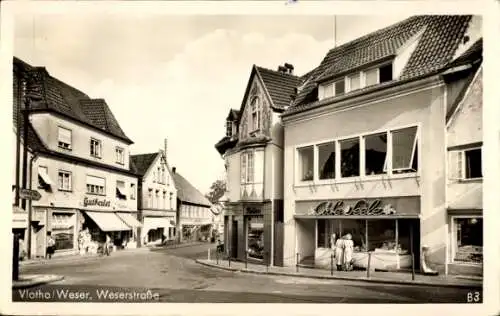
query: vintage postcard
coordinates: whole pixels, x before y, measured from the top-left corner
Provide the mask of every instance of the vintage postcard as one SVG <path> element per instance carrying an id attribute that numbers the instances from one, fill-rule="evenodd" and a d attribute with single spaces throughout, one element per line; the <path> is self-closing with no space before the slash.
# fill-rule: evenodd
<path id="1" fill-rule="evenodd" d="M 483 63 L 488 14 L 474 7 L 441 6 L 437 11 L 422 3 L 419 11 L 414 4 L 378 4 L 387 10 L 374 15 L 373 4 L 353 10 L 353 6 L 277 1 L 268 6 L 253 2 L 221 4 L 131 2 L 50 3 L 46 6 L 8 3 L 2 13 L 2 70 L 6 134 L 12 137 L 6 147 L 9 196 L 5 195 L 5 224 L 7 279 L 5 311 L 15 313 L 70 314 L 199 314 L 270 313 L 274 308 L 291 314 L 316 315 L 333 308 L 334 313 L 406 314 L 452 310 L 459 314 L 494 314 L 495 307 L 487 304 L 485 278 L 489 259 L 486 243 L 487 207 L 483 205 L 489 168 L 486 164 L 485 118 L 489 100 L 484 97 L 484 76 L 491 64 Z M 283 305 L 248 305 L 242 303 L 278 303 Z"/>

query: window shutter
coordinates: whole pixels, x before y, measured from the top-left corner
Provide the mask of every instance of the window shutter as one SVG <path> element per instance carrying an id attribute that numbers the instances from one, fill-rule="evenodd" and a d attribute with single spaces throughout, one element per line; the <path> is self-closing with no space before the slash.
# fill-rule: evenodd
<path id="1" fill-rule="evenodd" d="M 67 129 L 63 128 L 59 128 L 58 131 L 58 140 L 65 143 L 70 144 L 71 144 L 71 131 Z"/>

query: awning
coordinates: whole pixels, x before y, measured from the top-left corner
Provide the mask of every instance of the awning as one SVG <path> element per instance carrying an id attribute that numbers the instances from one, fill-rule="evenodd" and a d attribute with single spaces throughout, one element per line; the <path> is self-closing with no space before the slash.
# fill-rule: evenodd
<path id="1" fill-rule="evenodd" d="M 120 218 L 129 226 L 133 228 L 138 227 L 142 227 L 143 225 L 132 215 L 128 213 L 116 213 L 118 216 Z"/>
<path id="2" fill-rule="evenodd" d="M 147 234 L 149 230 L 152 230 L 160 228 L 164 228 L 164 230 L 163 234 L 168 237 L 168 228 L 173 226 L 174 225 L 170 225 L 170 218 L 164 217 L 144 217 L 144 229 L 142 230 L 142 234 L 143 236 Z"/>
<path id="3" fill-rule="evenodd" d="M 124 223 L 115 213 L 107 212 L 94 212 L 86 211 L 87 215 L 97 224 L 102 231 L 127 231 L 132 229 Z"/>
<path id="4" fill-rule="evenodd" d="M 50 178 L 44 169 L 39 169 L 38 172 L 39 175 L 45 183 L 46 184 L 50 186 L 53 184 Z"/>

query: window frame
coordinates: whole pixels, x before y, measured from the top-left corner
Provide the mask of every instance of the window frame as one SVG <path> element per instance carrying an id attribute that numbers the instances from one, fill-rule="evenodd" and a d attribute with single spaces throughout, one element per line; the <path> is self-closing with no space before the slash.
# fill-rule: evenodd
<path id="1" fill-rule="evenodd" d="M 321 185 L 328 184 L 355 182 L 361 180 L 375 180 L 381 178 L 411 178 L 420 177 L 422 168 L 421 163 L 421 123 L 417 122 L 412 124 L 403 125 L 361 133 L 334 138 L 326 139 L 322 139 L 317 141 L 299 144 L 294 146 L 294 186 L 308 186 L 312 183 Z M 417 159 L 417 170 L 413 172 L 393 173 L 392 162 L 392 154 L 393 150 L 392 139 L 392 132 L 412 127 L 416 127 L 415 141 L 412 156 Z M 365 136 L 370 136 L 385 133 L 387 136 L 387 148 L 385 165 L 386 173 L 373 175 L 367 175 L 365 171 L 366 167 L 365 146 Z M 358 138 L 360 142 L 360 169 L 359 176 L 347 177 L 341 177 L 340 141 Z M 335 141 L 335 178 L 329 179 L 319 179 L 319 161 L 318 146 Z M 300 175 L 300 163 L 299 149 L 305 148 L 311 146 L 314 148 L 313 165 L 313 180 L 302 181 Z M 418 149 L 415 157 L 415 142 Z"/>
<path id="2" fill-rule="evenodd" d="M 255 150 L 246 150 L 241 152 L 240 161 L 240 185 L 256 184 L 255 183 Z M 250 165 L 250 160 L 252 163 L 252 165 Z M 252 157 L 251 161 L 250 157 Z"/>
<path id="3" fill-rule="evenodd" d="M 42 182 L 45 182 L 41 176 L 40 173 L 40 168 L 45 169 L 45 172 L 48 176 L 48 167 L 43 165 L 39 165 L 37 168 L 37 187 L 40 189 L 46 190 L 49 185 L 45 183 L 43 184 L 39 181 L 42 180 Z"/>
<path id="4" fill-rule="evenodd" d="M 86 174 L 86 194 L 104 196 L 106 196 L 107 192 L 106 191 L 106 178 L 104 177 L 95 176 L 90 174 Z M 102 193 L 97 192 L 100 190 L 96 190 L 96 192 L 91 192 L 91 190 L 89 190 L 89 186 L 93 186 L 97 189 L 101 187 L 101 186 L 93 184 L 89 184 L 87 180 L 88 180 L 88 177 L 91 177 L 100 179 L 104 180 L 104 186 L 102 186 Z"/>
<path id="5" fill-rule="evenodd" d="M 226 137 L 232 137 L 233 135 L 233 125 L 231 120 L 226 120 Z"/>
<path id="6" fill-rule="evenodd" d="M 72 192 L 73 190 L 72 182 L 73 180 L 72 173 L 73 172 L 62 169 L 58 169 L 58 183 L 57 188 L 58 186 L 58 191 L 67 192 Z M 59 177 L 61 173 L 69 175 L 68 184 L 69 188 L 68 189 L 61 187 L 59 181 Z M 63 182 L 63 187 L 64 185 L 64 180 Z"/>
<path id="7" fill-rule="evenodd" d="M 116 163 L 121 164 L 119 165 L 124 165 L 125 163 L 125 150 L 124 148 L 119 146 L 115 146 L 115 157 Z M 119 157 L 118 153 L 120 152 L 121 150 L 121 157 Z"/>
<path id="8" fill-rule="evenodd" d="M 90 156 L 92 157 L 101 159 L 102 157 L 102 141 L 96 138 L 92 137 L 90 139 Z M 98 154 L 95 153 L 95 147 L 93 150 L 93 142 L 96 142 L 98 146 Z M 94 150 L 94 153 L 91 152 Z"/>
<path id="9" fill-rule="evenodd" d="M 130 194 L 130 198 L 131 200 L 135 200 L 136 198 L 136 184 L 134 183 L 130 183 L 130 190 L 131 190 Z"/>
<path id="10" fill-rule="evenodd" d="M 261 104 L 259 96 L 254 96 L 251 100 L 250 104 L 251 116 L 250 114 L 251 120 L 251 133 L 253 133 L 261 130 L 262 126 L 262 123 Z M 256 119 L 257 117 L 257 126 L 256 128 L 255 123 L 254 114 Z"/>
<path id="11" fill-rule="evenodd" d="M 394 150 L 392 138 L 393 140 L 393 132 L 402 130 L 415 127 L 416 126 L 411 126 L 403 128 L 395 129 L 390 130 L 389 133 L 391 141 L 391 175 L 395 171 L 415 170 L 412 168 L 413 162 L 415 158 L 415 153 L 416 149 L 418 155 L 421 151 L 417 149 L 421 146 L 419 146 L 419 129 L 420 128 L 416 127 L 415 136 L 413 144 L 411 158 L 410 156 L 409 166 L 405 168 L 394 168 L 393 165 L 393 148 Z M 417 158 L 417 163 L 420 161 L 418 156 Z"/>
<path id="12" fill-rule="evenodd" d="M 483 180 L 484 176 L 483 171 L 483 153 L 482 146 L 473 146 L 475 147 L 464 148 L 466 149 L 457 150 L 457 159 L 459 159 L 459 168 L 460 168 L 459 173 L 459 181 L 464 182 L 474 181 L 478 181 Z M 466 175 L 466 167 L 467 161 L 466 152 L 468 151 L 472 151 L 475 150 L 480 150 L 481 156 L 481 171 L 482 177 L 471 178 L 467 178 Z"/>
<path id="13" fill-rule="evenodd" d="M 58 144 L 58 148 L 69 151 L 72 151 L 72 144 L 73 138 L 72 129 L 59 125 L 57 126 L 58 130 L 57 138 Z M 68 145 L 68 147 L 62 146 L 61 143 L 63 144 L 67 144 L 60 140 L 60 132 L 61 130 L 65 130 L 69 132 L 70 136 L 70 143 L 66 145 Z"/>
<path id="14" fill-rule="evenodd" d="M 122 180 L 116 180 L 115 186 L 115 197 L 120 200 L 125 201 L 123 200 L 127 200 L 127 196 L 126 192 L 122 192 L 125 194 L 123 194 L 121 193 L 119 189 L 120 188 L 121 188 L 125 191 L 126 189 L 126 182 Z M 120 186 L 117 184 L 122 183 L 123 183 L 123 186 Z"/>

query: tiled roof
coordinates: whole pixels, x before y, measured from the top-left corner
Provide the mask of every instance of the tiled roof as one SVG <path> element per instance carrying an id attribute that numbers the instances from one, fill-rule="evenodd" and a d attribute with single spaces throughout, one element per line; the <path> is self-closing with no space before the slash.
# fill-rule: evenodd
<path id="1" fill-rule="evenodd" d="M 105 102 L 101 99 L 94 100 L 84 93 L 50 75 L 44 67 L 34 67 L 15 57 L 14 58 L 14 77 L 20 78 L 30 74 L 34 80 L 29 87 L 38 93 L 40 99 L 30 104 L 33 111 L 42 111 L 46 110 L 55 112 L 71 118 L 75 120 L 101 130 L 130 144 L 133 143 L 123 132 L 114 116 Z"/>
<path id="2" fill-rule="evenodd" d="M 429 15 L 425 16 L 415 16 L 390 26 L 361 37 L 355 40 L 330 50 L 318 67 L 311 71 L 309 80 L 302 76 L 303 81 L 307 80 L 300 88 L 293 104 L 285 113 L 291 113 L 304 110 L 317 101 L 317 88 L 318 82 L 342 75 L 368 65 L 393 57 L 401 46 L 418 33 L 423 32 L 417 46 L 409 59 L 398 80 L 408 80 L 428 75 L 445 67 L 450 63 L 472 17 L 464 15 L 448 16 Z"/>
<path id="3" fill-rule="evenodd" d="M 230 109 L 230 111 L 228 115 L 227 119 L 235 121 L 238 121 L 240 117 L 240 111 L 236 109 Z"/>
<path id="4" fill-rule="evenodd" d="M 455 59 L 451 64 L 453 66 L 457 65 L 456 66 L 482 59 L 483 49 L 483 40 L 484 39 L 480 38 L 468 49 L 462 54 Z"/>
<path id="5" fill-rule="evenodd" d="M 160 152 L 156 152 L 154 153 L 131 155 L 130 158 L 130 170 L 136 174 L 141 176 L 145 175 L 145 174 L 159 153 Z"/>
<path id="6" fill-rule="evenodd" d="M 179 200 L 190 203 L 208 207 L 212 206 L 206 197 L 187 180 L 182 176 L 178 173 L 176 171 L 173 175 L 176 189 L 177 189 L 177 196 Z"/>
<path id="7" fill-rule="evenodd" d="M 255 66 L 258 74 L 262 80 L 272 100 L 274 107 L 280 110 L 286 109 L 285 107 L 289 106 L 293 96 L 295 95 L 295 89 L 300 83 L 300 78 L 296 76 L 278 71 L 271 70 L 263 67 Z"/>

